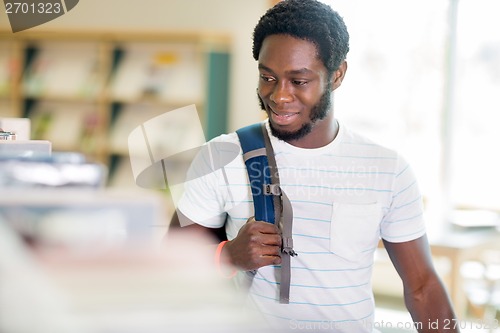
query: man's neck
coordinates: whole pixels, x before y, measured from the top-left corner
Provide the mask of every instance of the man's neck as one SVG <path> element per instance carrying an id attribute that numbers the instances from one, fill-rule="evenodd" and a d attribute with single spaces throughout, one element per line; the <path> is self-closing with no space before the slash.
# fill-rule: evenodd
<path id="1" fill-rule="evenodd" d="M 332 113 L 323 119 L 318 121 L 314 124 L 312 129 L 310 133 L 300 139 L 288 141 L 286 142 L 292 145 L 301 148 L 311 149 L 318 148 L 325 146 L 332 142 L 336 137 L 338 133 L 339 127 L 337 120 L 333 118 L 333 113 Z"/>

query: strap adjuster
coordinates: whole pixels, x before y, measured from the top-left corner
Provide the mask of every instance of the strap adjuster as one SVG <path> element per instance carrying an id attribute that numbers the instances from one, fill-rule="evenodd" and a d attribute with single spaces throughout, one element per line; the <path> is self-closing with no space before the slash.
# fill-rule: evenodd
<path id="1" fill-rule="evenodd" d="M 266 195 L 274 195 L 279 196 L 282 194 L 280 186 L 277 184 L 264 184 L 263 187 L 265 196 Z"/>
<path id="2" fill-rule="evenodd" d="M 283 237 L 282 240 L 283 243 L 282 248 L 282 252 L 294 257 L 298 255 L 293 249 L 293 239 L 290 237 Z"/>

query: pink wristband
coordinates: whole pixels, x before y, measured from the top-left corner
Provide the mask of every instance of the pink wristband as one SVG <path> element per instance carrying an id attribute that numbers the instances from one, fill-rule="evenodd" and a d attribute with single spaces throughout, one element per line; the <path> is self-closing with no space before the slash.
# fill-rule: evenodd
<path id="1" fill-rule="evenodd" d="M 215 264 L 220 275 L 227 278 L 231 278 L 235 276 L 237 274 L 237 270 L 235 269 L 228 275 L 224 274 L 223 270 L 222 272 L 221 261 L 221 256 L 222 250 L 224 246 L 228 242 L 227 240 L 219 243 L 216 250 L 214 260 L 215 258 Z"/>

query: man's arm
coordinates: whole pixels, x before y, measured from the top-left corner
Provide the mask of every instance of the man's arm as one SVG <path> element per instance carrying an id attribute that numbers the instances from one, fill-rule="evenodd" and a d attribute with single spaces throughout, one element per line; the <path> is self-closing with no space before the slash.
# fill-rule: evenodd
<path id="1" fill-rule="evenodd" d="M 219 242 L 222 241 L 227 240 L 227 238 L 224 227 L 218 228 L 208 228 L 200 225 L 191 221 L 189 225 L 182 227 L 181 226 L 177 210 L 175 211 L 171 219 L 169 226 L 169 231 L 180 232 L 185 232 L 183 231 L 192 232 L 196 232 L 206 234 L 210 237 Z M 184 216 L 183 219 L 187 221 L 187 217 Z"/>
<path id="2" fill-rule="evenodd" d="M 403 282 L 405 303 L 419 332 L 459 332 L 459 324 L 457 321 L 447 294 L 441 282 L 434 269 L 427 238 L 425 235 L 415 240 L 401 243 L 394 243 L 383 240 L 384 245 L 397 271 Z"/>
<path id="3" fill-rule="evenodd" d="M 247 222 L 239 231 L 237 236 L 226 244 L 223 248 L 221 256 L 225 258 L 230 265 L 244 271 L 254 270 L 267 265 L 276 265 L 281 263 L 281 238 L 279 230 L 276 225 L 261 221 L 257 221 L 252 217 Z M 180 232 L 196 232 L 207 235 L 218 242 L 227 240 L 224 226 L 218 229 L 208 228 L 193 222 L 187 226 L 181 227 L 178 214 L 183 214 L 175 212 L 173 216 L 169 227 L 169 231 Z M 183 216 L 183 221 L 188 222 L 187 217 Z"/>

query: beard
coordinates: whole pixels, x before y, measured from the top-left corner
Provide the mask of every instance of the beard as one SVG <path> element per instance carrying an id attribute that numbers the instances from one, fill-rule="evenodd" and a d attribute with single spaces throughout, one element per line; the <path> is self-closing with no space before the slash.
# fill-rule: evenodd
<path id="1" fill-rule="evenodd" d="M 317 104 L 312 107 L 309 117 L 309 122 L 303 124 L 298 130 L 294 131 L 290 131 L 280 130 L 274 127 L 270 121 L 269 123 L 272 135 L 283 141 L 295 141 L 304 137 L 309 134 L 312 130 L 316 122 L 321 120 L 325 118 L 329 113 L 331 109 L 331 84 L 328 84 L 320 99 Z M 261 109 L 266 112 L 267 112 L 263 101 L 257 93 L 257 94 Z"/>

